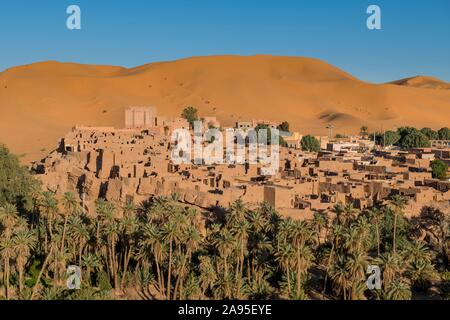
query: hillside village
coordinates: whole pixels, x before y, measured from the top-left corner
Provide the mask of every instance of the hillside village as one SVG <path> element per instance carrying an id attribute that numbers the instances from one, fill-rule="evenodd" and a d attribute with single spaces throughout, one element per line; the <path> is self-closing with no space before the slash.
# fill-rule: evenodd
<path id="1" fill-rule="evenodd" d="M 281 214 L 296 219 L 310 219 L 316 211 L 327 211 L 340 202 L 362 209 L 384 204 L 394 195 L 401 195 L 407 199 L 405 214 L 416 217 L 424 206 L 433 205 L 448 210 L 450 202 L 450 182 L 432 178 L 430 163 L 435 157 L 450 163 L 450 149 L 444 142 L 432 144 L 432 148 L 419 148 L 406 151 L 375 147 L 374 142 L 364 137 L 356 136 L 334 139 L 329 136 L 316 137 L 320 143 L 321 150 L 317 152 L 302 152 L 300 142 L 303 136 L 300 132 L 284 133 L 285 146 L 280 148 L 280 161 L 278 173 L 270 176 L 262 175 L 261 164 L 218 164 L 214 165 L 174 164 L 170 156 L 174 146 L 171 140 L 171 133 L 176 129 L 189 129 L 189 122 L 183 118 L 167 119 L 158 115 L 156 108 L 128 108 L 125 112 L 125 128 L 76 126 L 60 140 L 58 147 L 43 160 L 32 165 L 33 170 L 46 189 L 61 194 L 68 191 L 78 195 L 85 211 L 92 216 L 95 212 L 95 199 L 102 198 L 117 203 L 129 201 L 139 203 L 155 196 L 168 196 L 176 194 L 180 202 L 204 209 L 225 207 L 239 198 L 251 207 L 263 202 L 270 204 Z M 276 123 L 267 120 L 251 120 L 236 123 L 236 128 L 245 129 L 255 128 L 259 123 L 274 128 Z M 214 117 L 203 118 L 204 126 L 224 129 Z"/>

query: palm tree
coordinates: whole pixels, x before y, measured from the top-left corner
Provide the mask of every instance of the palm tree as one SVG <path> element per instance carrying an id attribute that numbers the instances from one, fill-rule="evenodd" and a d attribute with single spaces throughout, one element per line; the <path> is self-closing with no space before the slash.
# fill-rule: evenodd
<path id="1" fill-rule="evenodd" d="M 142 238 L 141 245 L 144 251 L 148 253 L 152 252 L 155 262 L 157 271 L 158 285 L 158 289 L 161 295 L 165 296 L 164 276 L 162 272 L 160 264 L 161 264 L 163 254 L 164 250 L 164 245 L 162 242 L 162 236 L 160 231 L 155 224 L 145 224 L 142 228 Z"/>
<path id="2" fill-rule="evenodd" d="M 72 249 L 71 253 L 75 260 L 78 258 L 78 264 L 81 265 L 82 258 L 83 254 L 83 250 L 85 249 L 87 243 L 90 238 L 90 234 L 88 226 L 84 221 L 82 214 L 77 214 L 69 217 L 67 227 L 67 232 L 71 240 L 72 245 Z"/>
<path id="3" fill-rule="evenodd" d="M 403 270 L 402 264 L 402 260 L 400 256 L 391 252 L 385 252 L 375 259 L 375 264 L 381 267 L 383 271 L 383 285 L 386 289 L 394 279 L 398 277 L 398 276 Z"/>
<path id="4" fill-rule="evenodd" d="M 423 241 L 414 241 L 408 245 L 405 251 L 405 255 L 408 259 L 409 261 L 414 262 L 431 262 L 432 257 L 429 249 Z"/>
<path id="5" fill-rule="evenodd" d="M 357 227 L 352 225 L 352 226 L 348 228 L 344 234 L 344 244 L 346 249 L 348 253 L 352 254 L 352 253 L 361 251 L 362 247 L 362 239 L 360 231 Z"/>
<path id="6" fill-rule="evenodd" d="M 14 228 L 18 221 L 18 212 L 16 206 L 8 203 L 6 203 L 0 209 L 0 223 L 3 225 L 4 229 L 2 233 L 3 237 L 7 238 L 7 239 L 11 238 L 14 231 Z"/>
<path id="7" fill-rule="evenodd" d="M 291 267 L 293 264 L 294 259 L 295 255 L 295 251 L 293 247 L 289 244 L 285 244 L 287 245 L 281 245 L 277 250 L 275 254 L 276 260 L 280 265 L 281 269 L 285 272 L 287 276 L 288 295 L 290 298 L 291 294 L 291 278 L 290 280 Z"/>
<path id="8" fill-rule="evenodd" d="M 134 215 L 136 212 L 136 208 L 133 202 L 134 201 L 128 200 L 122 208 L 123 209 L 123 213 L 124 217 L 127 217 L 134 216 Z"/>
<path id="9" fill-rule="evenodd" d="M 402 279 L 394 279 L 392 283 L 388 286 L 387 291 L 385 295 L 385 298 L 389 300 L 410 300 L 412 296 L 411 290 L 409 285 Z"/>
<path id="10" fill-rule="evenodd" d="M 115 290 L 119 289 L 119 281 L 118 277 L 119 273 L 118 267 L 119 269 L 118 261 L 116 253 L 116 247 L 118 239 L 119 228 L 119 224 L 115 219 L 111 219 L 106 222 L 106 224 L 102 230 L 106 241 L 106 258 L 108 262 L 107 265 L 109 266 L 108 270 L 113 281 Z"/>
<path id="11" fill-rule="evenodd" d="M 67 224 L 69 216 L 73 214 L 77 208 L 78 204 L 78 203 L 74 195 L 70 192 L 66 192 L 63 196 L 62 203 L 64 207 L 65 210 L 63 211 L 64 221 L 62 236 L 61 243 L 61 253 L 65 252 L 64 251 L 64 248 L 66 232 Z"/>
<path id="12" fill-rule="evenodd" d="M 206 292 L 208 289 L 212 289 L 217 280 L 217 274 L 214 268 L 211 258 L 208 256 L 200 256 L 199 259 L 200 263 L 199 264 L 200 277 L 199 280 L 202 293 L 202 296 L 205 297 Z"/>
<path id="13" fill-rule="evenodd" d="M 408 245 L 405 251 L 405 255 L 410 264 L 407 269 L 407 274 L 411 280 L 415 287 L 422 289 L 426 288 L 429 283 L 433 280 L 438 278 L 437 273 L 432 262 L 432 258 L 429 250 L 422 241 L 416 241 Z"/>
<path id="14" fill-rule="evenodd" d="M 397 227 L 397 223 L 398 217 L 402 215 L 403 214 L 403 210 L 406 202 L 404 198 L 402 196 L 396 195 L 392 197 L 391 202 L 394 207 L 393 211 L 394 215 L 393 237 L 393 253 L 397 252 L 396 251 L 396 243 Z"/>
<path id="15" fill-rule="evenodd" d="M 29 230 L 21 230 L 13 236 L 14 252 L 17 254 L 16 263 L 19 275 L 19 293 L 22 294 L 24 287 L 24 272 L 25 266 L 32 252 L 35 248 L 37 241 L 36 236 L 34 232 Z"/>
<path id="16" fill-rule="evenodd" d="M 365 253 L 361 252 L 357 252 L 352 254 L 346 262 L 346 268 L 350 274 L 352 279 L 351 290 L 351 299 L 353 300 L 357 299 L 357 285 L 362 282 L 365 277 L 365 271 L 367 263 L 368 258 Z"/>
<path id="17" fill-rule="evenodd" d="M 46 269 L 49 263 L 52 253 L 54 249 L 53 244 L 50 247 L 46 257 L 41 268 L 40 272 L 38 276 L 35 284 L 32 290 L 32 293 L 30 299 L 32 301 L 38 292 L 38 290 L 42 276 Z"/>
<path id="18" fill-rule="evenodd" d="M 333 261 L 336 248 L 338 248 L 342 238 L 345 235 L 343 226 L 339 223 L 339 219 L 337 219 L 337 224 L 332 225 L 330 236 L 331 236 L 331 249 L 329 253 L 327 264 L 325 272 L 324 286 L 323 288 L 322 297 L 324 297 L 327 286 L 327 281 L 330 268 L 332 265 L 332 261 Z M 335 210 L 339 209 L 340 208 L 335 206 Z"/>
<path id="19" fill-rule="evenodd" d="M 236 265 L 236 269 L 235 274 L 237 282 L 237 294 L 236 296 L 239 300 L 242 282 L 245 254 L 246 249 L 248 240 L 248 233 L 250 229 L 250 224 L 246 219 L 242 222 L 233 229 L 234 235 L 237 239 L 238 253 L 239 251 L 238 261 Z"/>
<path id="20" fill-rule="evenodd" d="M 42 211 L 46 220 L 46 229 L 45 246 L 47 252 L 48 250 L 48 242 L 53 240 L 53 220 L 58 210 L 58 202 L 53 192 L 47 191 L 43 193 L 42 201 L 40 205 L 41 207 L 41 213 Z"/>
<path id="21" fill-rule="evenodd" d="M 236 240 L 228 229 L 224 228 L 219 232 L 218 237 L 215 241 L 215 245 L 219 253 L 223 260 L 223 270 L 224 288 L 225 298 L 229 298 L 231 297 L 229 285 L 229 281 L 228 258 L 231 254 L 234 247 L 235 249 Z"/>
<path id="22" fill-rule="evenodd" d="M 289 242 L 292 237 L 293 231 L 295 227 L 295 224 L 292 218 L 288 217 L 287 219 L 281 221 L 278 228 L 277 239 L 277 246 L 279 249 L 280 245 L 285 245 Z"/>
<path id="23" fill-rule="evenodd" d="M 296 251 L 296 255 L 297 259 L 296 263 L 297 269 L 296 275 L 297 275 L 296 283 L 297 287 L 297 295 L 299 298 L 301 290 L 301 277 L 307 270 L 311 264 L 312 256 L 311 249 L 307 247 L 306 242 L 311 240 L 312 236 L 312 232 L 308 224 L 304 221 L 296 221 L 294 224 L 293 232 L 292 234 L 293 246 Z"/>
<path id="24" fill-rule="evenodd" d="M 12 260 L 16 257 L 14 242 L 11 238 L 3 238 L 0 242 L 0 255 L 3 261 L 3 275 L 4 277 L 3 282 L 5 285 L 5 296 L 8 301 L 10 298 L 10 286 L 11 264 Z"/>
<path id="25" fill-rule="evenodd" d="M 317 238 L 318 245 L 320 245 L 320 240 L 322 232 L 322 229 L 326 226 L 328 222 L 327 221 L 326 216 L 318 212 L 314 212 L 312 223 L 316 230 Z"/>
<path id="26" fill-rule="evenodd" d="M 87 284 L 91 286 L 91 271 L 93 270 L 95 271 L 100 269 L 101 267 L 101 263 L 99 259 L 96 255 L 89 252 L 83 255 L 81 266 L 82 265 L 85 269 L 86 267 L 86 274 Z"/>
<path id="27" fill-rule="evenodd" d="M 336 263 L 331 266 L 330 271 L 330 277 L 332 280 L 334 289 L 337 294 L 342 294 L 344 300 L 348 299 L 347 293 L 350 286 L 350 282 L 348 278 L 349 274 L 345 264 L 345 257 L 339 253 L 336 258 Z"/>
<path id="28" fill-rule="evenodd" d="M 96 219 L 96 249 L 99 249 L 100 245 L 100 231 L 104 223 L 106 223 L 114 219 L 114 214 L 115 208 L 114 204 L 107 202 L 104 198 L 100 198 L 95 201 L 95 208 L 97 216 Z"/>
<path id="29" fill-rule="evenodd" d="M 138 227 L 138 222 L 136 217 L 130 214 L 129 208 L 128 210 L 124 212 L 129 212 L 122 219 L 119 224 L 119 228 L 121 231 L 122 244 L 123 256 L 123 272 L 122 277 L 121 284 L 122 290 L 124 286 L 130 260 L 133 255 L 136 245 L 136 235 Z"/>
<path id="30" fill-rule="evenodd" d="M 412 262 L 408 268 L 406 273 L 408 277 L 411 281 L 414 287 L 420 290 L 424 290 L 430 285 L 433 280 L 439 280 L 439 276 L 435 269 L 433 264 L 431 262 L 424 260 L 420 260 Z"/>
<path id="31" fill-rule="evenodd" d="M 377 246 L 377 256 L 380 256 L 380 225 L 382 218 L 382 211 L 376 208 L 374 209 L 369 211 L 369 216 L 372 222 L 374 223 L 375 227 L 376 238 Z"/>
<path id="32" fill-rule="evenodd" d="M 182 263 L 179 271 L 179 275 L 177 279 L 177 283 L 179 284 L 179 299 L 183 299 L 183 283 L 186 273 L 187 275 L 186 265 L 187 261 L 191 261 L 192 253 L 201 245 L 202 237 L 199 231 L 193 226 L 189 226 L 184 235 L 183 238 L 186 249 Z M 176 299 L 176 289 L 173 298 Z"/>
<path id="33" fill-rule="evenodd" d="M 301 297 L 302 295 L 301 286 L 302 276 L 306 274 L 309 268 L 311 267 L 314 256 L 310 247 L 306 245 L 304 245 L 296 249 L 297 255 L 296 263 L 297 269 L 297 278 L 296 282 L 297 286 L 297 290 L 296 294 L 297 298 Z"/>
<path id="34" fill-rule="evenodd" d="M 344 212 L 344 205 L 340 202 L 333 206 L 333 207 L 331 211 L 333 213 L 336 215 L 336 223 L 343 226 L 346 224 Z"/>
<path id="35" fill-rule="evenodd" d="M 246 216 L 248 213 L 248 211 L 243 201 L 239 199 L 232 203 L 227 213 L 226 220 L 227 218 L 227 224 L 231 226 L 237 225 L 241 223 L 245 220 Z"/>
<path id="36" fill-rule="evenodd" d="M 256 210 L 254 211 L 250 211 L 248 214 L 248 220 L 245 221 L 249 223 L 250 223 L 251 228 L 253 229 L 255 233 L 259 233 L 263 231 L 266 227 L 267 225 L 267 221 L 263 215 L 261 210 Z"/>
<path id="37" fill-rule="evenodd" d="M 359 214 L 359 210 L 358 210 L 355 208 L 354 208 L 353 204 L 349 203 L 350 204 L 346 204 L 343 209 L 343 213 L 345 217 L 344 220 L 344 225 L 348 225 L 357 218 Z"/>
<path id="38" fill-rule="evenodd" d="M 178 242 L 179 232 L 179 228 L 176 224 L 171 221 L 170 221 L 165 225 L 163 226 L 162 231 L 162 239 L 168 243 L 169 247 L 169 256 L 167 282 L 167 300 L 170 300 L 171 292 L 171 284 L 172 268 L 173 246 L 174 242 Z"/>

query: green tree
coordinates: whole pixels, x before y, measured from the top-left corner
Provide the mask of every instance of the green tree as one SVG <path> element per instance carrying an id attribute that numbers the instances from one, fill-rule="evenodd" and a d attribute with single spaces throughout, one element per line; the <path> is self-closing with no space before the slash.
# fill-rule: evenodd
<path id="1" fill-rule="evenodd" d="M 403 215 L 403 210 L 405 206 L 406 202 L 406 201 L 402 196 L 396 195 L 392 197 L 391 201 L 393 208 L 394 219 L 393 230 L 393 252 L 395 255 L 396 251 L 396 244 L 397 230 L 397 226 L 398 218 Z"/>
<path id="2" fill-rule="evenodd" d="M 439 141 L 440 140 L 450 140 L 450 129 L 447 127 L 442 127 L 438 132 Z"/>
<path id="3" fill-rule="evenodd" d="M 430 163 L 430 165 L 432 170 L 432 174 L 433 178 L 438 179 L 444 179 L 447 177 L 448 165 L 444 162 L 438 159 L 434 160 Z"/>
<path id="4" fill-rule="evenodd" d="M 411 289 L 409 285 L 402 279 L 394 279 L 389 285 L 387 289 L 385 297 L 389 300 L 410 300 L 412 296 Z"/>
<path id="5" fill-rule="evenodd" d="M 27 262 L 31 255 L 31 253 L 34 249 L 36 245 L 37 240 L 34 232 L 27 229 L 25 229 L 17 232 L 13 239 L 14 246 L 14 250 L 17 255 L 16 263 L 19 275 L 19 293 L 22 294 L 24 287 L 24 273 Z"/>
<path id="6" fill-rule="evenodd" d="M 309 135 L 305 135 L 301 140 L 301 144 L 302 150 L 312 152 L 316 152 L 320 151 L 320 144 L 318 140 L 313 136 Z"/>
<path id="7" fill-rule="evenodd" d="M 418 130 L 417 129 L 408 127 L 409 128 L 401 128 L 399 132 L 401 136 L 400 143 L 400 145 L 403 149 L 418 148 L 428 147 L 430 144 L 428 137 Z"/>
<path id="8" fill-rule="evenodd" d="M 288 122 L 287 121 L 283 121 L 280 125 L 278 125 L 277 129 L 281 131 L 288 132 L 290 131 L 290 127 Z"/>
<path id="9" fill-rule="evenodd" d="M 2 206 L 6 203 L 10 203 L 16 205 L 19 211 L 31 201 L 30 195 L 33 188 L 39 183 L 35 180 L 34 180 L 26 168 L 20 165 L 19 161 L 15 155 L 11 154 L 5 146 L 0 144 L 0 206 Z"/>
<path id="10" fill-rule="evenodd" d="M 426 127 L 419 130 L 425 135 L 426 135 L 429 140 L 438 140 L 439 138 L 439 136 L 438 132 L 435 131 L 430 128 Z"/>
<path id="11" fill-rule="evenodd" d="M 181 117 L 187 120 L 192 128 L 193 128 L 195 120 L 196 121 L 198 121 L 199 117 L 198 116 L 198 111 L 195 107 L 191 106 L 187 106 L 182 112 Z"/>
<path id="12" fill-rule="evenodd" d="M 386 131 L 383 138 L 385 146 L 390 146 L 394 145 L 399 141 L 401 137 L 399 133 L 395 131 Z"/>

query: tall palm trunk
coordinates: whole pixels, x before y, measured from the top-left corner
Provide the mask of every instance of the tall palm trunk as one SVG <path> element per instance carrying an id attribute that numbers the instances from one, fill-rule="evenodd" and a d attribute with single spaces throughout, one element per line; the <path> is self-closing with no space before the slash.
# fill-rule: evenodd
<path id="1" fill-rule="evenodd" d="M 65 239 L 67 224 L 68 218 L 68 214 L 66 214 L 65 217 L 64 221 L 63 232 L 61 242 L 61 254 L 65 253 L 64 252 L 65 243 Z"/>
<path id="2" fill-rule="evenodd" d="M 52 253 L 53 247 L 52 245 L 49 250 L 51 250 L 50 251 L 45 259 L 42 267 L 35 284 L 32 290 L 32 294 L 31 295 L 30 300 L 34 300 L 33 299 L 37 293 L 37 289 L 43 274 L 49 262 L 50 257 Z"/>
<path id="3" fill-rule="evenodd" d="M 165 294 L 164 284 L 164 280 L 162 277 L 159 260 L 159 255 L 154 248 L 154 252 L 156 265 L 158 277 L 158 281 L 160 294 L 164 296 Z"/>
<path id="4" fill-rule="evenodd" d="M 242 243 L 241 248 L 241 256 L 240 263 L 239 278 L 237 294 L 237 297 L 235 298 L 239 299 L 240 297 L 240 292 L 242 284 L 243 273 L 244 261 L 244 247 Z"/>
<path id="5" fill-rule="evenodd" d="M 300 248 L 301 247 L 297 246 L 297 297 L 300 297 L 301 285 L 301 275 L 300 252 Z"/>
<path id="6" fill-rule="evenodd" d="M 396 237 L 397 221 L 397 214 L 394 214 L 394 218 L 393 235 L 393 252 L 395 255 L 396 251 Z"/>
<path id="7" fill-rule="evenodd" d="M 115 248 L 115 237 L 113 234 L 111 241 L 111 248 L 112 264 L 112 268 L 114 284 L 114 289 L 118 289 L 119 288 L 118 277 L 118 268 L 116 255 Z"/>
<path id="8" fill-rule="evenodd" d="M 22 265 L 20 265 L 19 267 L 18 265 L 19 281 L 19 294 L 21 295 L 23 293 L 24 285 L 24 269 Z"/>
<path id="9" fill-rule="evenodd" d="M 228 272 L 227 255 L 225 255 L 224 258 L 224 269 L 225 287 L 225 297 L 228 298 L 229 298 L 229 289 Z"/>
<path id="10" fill-rule="evenodd" d="M 172 238 L 169 242 L 169 264 L 168 271 L 167 288 L 167 300 L 170 300 L 171 292 L 171 275 L 172 253 Z"/>
<path id="11" fill-rule="evenodd" d="M 121 283 L 122 290 L 123 289 L 125 284 L 126 276 L 128 269 L 129 262 L 131 258 L 132 246 L 131 246 L 127 249 L 129 250 L 125 250 L 124 262 L 123 269 L 123 273 Z"/>
<path id="12" fill-rule="evenodd" d="M 335 245 L 333 240 L 332 243 L 332 247 L 330 251 L 330 255 L 328 259 L 327 265 L 325 273 L 324 285 L 322 293 L 322 298 L 324 298 L 326 289 L 328 276 L 329 268 L 331 264 L 331 260 L 334 253 Z"/>
<path id="13" fill-rule="evenodd" d="M 377 255 L 379 258 L 380 254 L 380 240 L 379 225 L 377 221 L 376 225 L 376 229 L 377 243 Z"/>
<path id="14" fill-rule="evenodd" d="M 288 290 L 288 296 L 290 300 L 291 294 L 291 287 L 290 272 L 290 268 L 288 264 L 287 269 L 287 274 Z"/>
<path id="15" fill-rule="evenodd" d="M 5 268 L 4 272 L 5 290 L 5 295 L 7 300 L 9 300 L 9 291 L 10 293 L 9 287 L 10 283 L 9 282 L 10 275 L 10 270 L 9 257 L 5 257 L 4 260 L 4 264 Z"/>
<path id="16" fill-rule="evenodd" d="M 188 258 L 190 259 L 190 254 L 191 256 L 190 250 L 188 250 L 183 260 L 182 265 L 181 265 L 179 274 L 177 278 L 176 285 L 175 287 L 179 289 L 179 293 L 178 295 L 180 300 L 184 299 L 183 298 L 183 281 L 186 262 L 187 262 Z M 176 299 L 176 288 L 174 294 L 173 298 Z"/>

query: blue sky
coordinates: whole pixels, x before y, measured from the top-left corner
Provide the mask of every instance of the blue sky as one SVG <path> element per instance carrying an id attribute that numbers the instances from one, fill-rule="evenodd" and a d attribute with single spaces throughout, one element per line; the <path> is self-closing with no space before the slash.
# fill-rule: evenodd
<path id="1" fill-rule="evenodd" d="M 177 59 L 191 56 L 225 54 L 237 54 L 242 55 L 265 54 L 314 57 L 325 60 L 366 81 L 382 82 L 420 74 L 431 75 L 450 81 L 450 0 L 444 0 L 371 0 L 186 0 L 0 0 L 0 70 L 13 66 L 46 60 L 53 60 L 86 63 L 120 65 L 130 67 L 156 61 Z M 382 11 L 382 30 L 372 32 L 366 28 L 366 10 L 369 4 L 378 4 Z M 71 31 L 66 28 L 66 7 L 72 4 L 80 5 L 82 13 L 82 30 Z"/>

